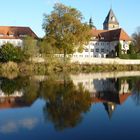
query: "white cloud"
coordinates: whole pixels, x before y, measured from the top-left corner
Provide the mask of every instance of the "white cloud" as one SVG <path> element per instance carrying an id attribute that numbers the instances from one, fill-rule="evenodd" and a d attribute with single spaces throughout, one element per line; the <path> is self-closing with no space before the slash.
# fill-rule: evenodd
<path id="1" fill-rule="evenodd" d="M 38 123 L 38 119 L 36 118 L 27 118 L 25 119 L 24 119 L 16 121 L 8 121 L 8 122 L 1 125 L 0 128 L 0 132 L 3 133 L 11 133 L 18 132 L 19 129 L 22 128 L 30 130 L 34 128 L 37 124 Z"/>
<path id="2" fill-rule="evenodd" d="M 17 131 L 17 127 L 15 123 L 13 122 L 9 122 L 6 124 L 1 126 L 0 128 L 0 132 L 3 133 L 12 133 Z"/>

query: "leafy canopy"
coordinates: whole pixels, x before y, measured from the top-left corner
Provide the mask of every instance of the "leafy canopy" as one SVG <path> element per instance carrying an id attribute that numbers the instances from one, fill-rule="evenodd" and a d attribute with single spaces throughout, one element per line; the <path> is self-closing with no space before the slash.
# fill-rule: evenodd
<path id="1" fill-rule="evenodd" d="M 23 44 L 23 48 L 24 54 L 27 58 L 29 58 L 33 57 L 37 55 L 38 51 L 37 44 L 36 46 L 37 43 L 35 39 L 33 37 L 27 36 L 28 37 L 24 38 Z"/>
<path id="2" fill-rule="evenodd" d="M 138 27 L 137 31 L 132 35 L 134 46 L 134 47 L 137 53 L 138 52 L 139 54 L 140 50 L 140 27 Z"/>
<path id="3" fill-rule="evenodd" d="M 90 39 L 90 27 L 86 23 L 82 23 L 83 17 L 81 13 L 81 12 L 74 8 L 65 6 L 65 5 L 58 3 L 54 5 L 54 9 L 51 13 L 50 15 L 44 15 L 43 29 L 45 30 L 46 35 L 45 37 L 51 45 L 52 47 L 56 47 L 59 48 L 60 51 L 64 53 L 64 57 L 66 54 L 73 53 L 78 49 L 87 43 Z"/>

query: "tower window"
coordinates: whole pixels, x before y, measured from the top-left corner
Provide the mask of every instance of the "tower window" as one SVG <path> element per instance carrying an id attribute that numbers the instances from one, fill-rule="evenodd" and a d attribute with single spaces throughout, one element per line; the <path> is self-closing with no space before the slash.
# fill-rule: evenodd
<path id="1" fill-rule="evenodd" d="M 115 17 L 113 15 L 111 18 L 112 21 L 115 21 Z"/>

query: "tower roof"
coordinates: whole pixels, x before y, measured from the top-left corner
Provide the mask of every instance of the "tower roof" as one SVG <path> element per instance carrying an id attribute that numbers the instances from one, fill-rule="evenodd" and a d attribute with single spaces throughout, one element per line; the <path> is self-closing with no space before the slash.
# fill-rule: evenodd
<path id="1" fill-rule="evenodd" d="M 105 19 L 104 24 L 112 23 L 119 24 L 119 23 L 112 9 L 113 8 L 111 8 L 106 18 Z"/>

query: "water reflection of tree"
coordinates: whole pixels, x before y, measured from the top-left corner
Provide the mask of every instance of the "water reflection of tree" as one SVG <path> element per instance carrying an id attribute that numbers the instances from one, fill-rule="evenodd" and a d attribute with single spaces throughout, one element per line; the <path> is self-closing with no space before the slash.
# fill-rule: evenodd
<path id="1" fill-rule="evenodd" d="M 43 92 L 42 90 L 42 95 L 45 100 L 47 100 L 46 104 L 43 109 L 45 119 L 48 119 L 54 123 L 56 129 L 61 130 L 65 128 L 72 127 L 73 127 L 79 123 L 82 119 L 82 116 L 84 112 L 88 111 L 89 108 L 91 103 L 90 95 L 88 91 L 84 90 L 84 89 L 81 84 L 80 86 L 76 88 L 73 83 L 74 82 L 69 81 L 64 83 L 60 81 L 47 81 L 43 83 L 42 82 L 42 86 Z"/>
<path id="2" fill-rule="evenodd" d="M 133 83 L 132 98 L 136 103 L 138 105 L 140 105 L 140 79 L 135 79 L 135 81 Z"/>
<path id="3" fill-rule="evenodd" d="M 23 90 L 24 94 L 24 96 L 23 96 L 27 103 L 33 103 L 39 96 L 39 82 L 36 81 L 32 79 L 28 78 L 29 79 L 25 79 L 27 80 L 24 84 Z"/>
<path id="4" fill-rule="evenodd" d="M 3 92 L 7 95 L 11 95 L 12 94 L 16 91 L 18 91 L 22 89 L 22 85 L 23 86 L 21 81 L 24 79 L 18 77 L 14 79 L 1 78 L 1 88 Z"/>
<path id="5" fill-rule="evenodd" d="M 22 98 L 26 103 L 30 103 L 29 104 L 33 102 L 37 99 L 38 95 L 39 83 L 33 80 L 28 77 L 16 77 L 18 78 L 11 79 L 5 78 L 1 78 L 1 89 L 4 93 L 4 94 L 9 96 L 13 94 L 14 94 L 15 91 L 19 92 L 20 90 L 23 94 Z"/>

